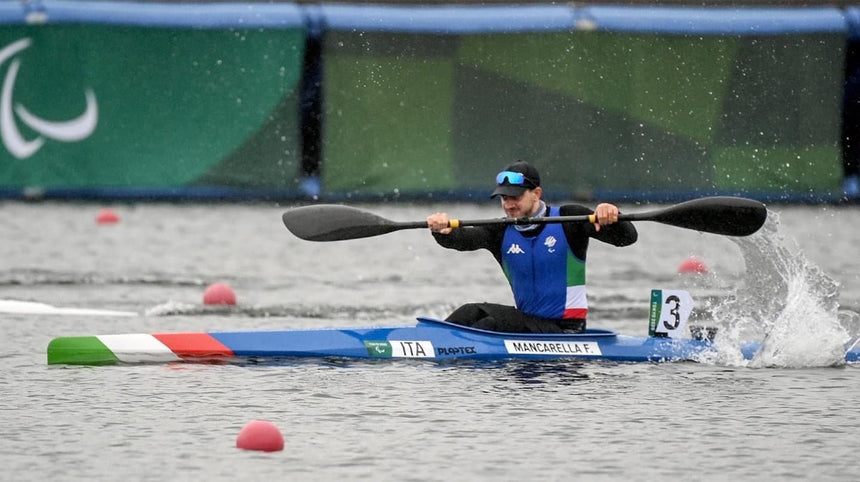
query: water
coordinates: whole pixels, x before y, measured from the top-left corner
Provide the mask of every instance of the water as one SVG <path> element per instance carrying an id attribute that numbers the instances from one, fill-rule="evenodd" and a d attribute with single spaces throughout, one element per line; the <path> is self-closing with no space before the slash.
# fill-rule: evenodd
<path id="1" fill-rule="evenodd" d="M 370 239 L 333 243 L 308 243 L 293 238 L 279 222 L 283 207 L 259 205 L 116 205 L 122 221 L 114 226 L 96 226 L 93 204 L 7 203 L 0 205 L 0 299 L 47 303 L 54 306 L 134 312 L 135 316 L 1 314 L 0 449 L 6 480 L 259 480 L 263 478 L 307 480 L 519 480 L 790 479 L 855 480 L 858 474 L 856 442 L 860 426 L 860 366 L 837 363 L 842 344 L 860 332 L 860 263 L 856 247 L 860 210 L 851 207 L 773 206 L 779 220 L 755 237 L 737 241 L 642 221 L 639 243 L 624 249 L 592 244 L 589 266 L 591 325 L 644 336 L 651 288 L 686 288 L 695 296 L 699 318 L 720 327 L 720 352 L 702 363 L 630 364 L 569 360 L 548 362 L 434 363 L 419 361 L 318 361 L 263 365 L 155 365 L 100 367 L 46 366 L 44 349 L 52 338 L 65 335 L 401 324 L 419 315 L 442 316 L 466 301 L 511 302 L 503 275 L 489 253 L 459 253 L 438 248 L 425 231 L 406 231 Z M 394 220 L 419 220 L 435 209 L 468 219 L 499 216 L 496 205 L 363 205 Z M 241 427 L 254 418 L 272 421 L 284 432 L 285 451 L 266 455 L 234 448 Z M 223 280 L 235 289 L 240 305 L 229 309 L 200 306 L 206 285 Z M 710 270 L 706 276 L 678 276 L 676 267 L 689 255 L 702 258 Z M 737 339 L 765 340 L 761 356 L 749 363 L 737 357 Z M 625 205 L 627 212 L 653 207 Z"/>

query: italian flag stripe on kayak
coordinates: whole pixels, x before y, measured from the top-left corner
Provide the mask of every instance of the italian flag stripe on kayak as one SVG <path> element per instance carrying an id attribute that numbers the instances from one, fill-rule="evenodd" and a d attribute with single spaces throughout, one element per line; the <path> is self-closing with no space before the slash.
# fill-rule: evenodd
<path id="1" fill-rule="evenodd" d="M 78 337 L 67 337 L 57 338 L 51 341 L 48 346 L 47 351 L 48 364 L 106 365 L 116 364 L 119 360 L 108 347 L 95 336 L 82 336 Z"/>
<path id="2" fill-rule="evenodd" d="M 177 355 L 183 358 L 207 358 L 230 357 L 234 355 L 233 351 L 208 333 L 157 333 L 152 336 L 162 343 Z"/>
<path id="3" fill-rule="evenodd" d="M 118 335 L 104 335 L 98 336 L 99 340 L 113 352 L 120 362 L 133 363 L 166 362 L 177 361 L 181 360 L 177 355 L 161 342 L 151 335 L 147 334 L 122 334 Z"/>

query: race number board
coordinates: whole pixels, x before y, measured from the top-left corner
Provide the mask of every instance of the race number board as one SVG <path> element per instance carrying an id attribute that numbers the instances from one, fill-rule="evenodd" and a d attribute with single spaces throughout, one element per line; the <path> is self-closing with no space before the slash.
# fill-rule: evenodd
<path id="1" fill-rule="evenodd" d="M 653 289 L 651 293 L 651 298 L 649 314 L 649 336 L 678 338 L 682 336 L 684 328 L 693 308 L 693 300 L 687 291 L 681 290 L 671 290 Z"/>

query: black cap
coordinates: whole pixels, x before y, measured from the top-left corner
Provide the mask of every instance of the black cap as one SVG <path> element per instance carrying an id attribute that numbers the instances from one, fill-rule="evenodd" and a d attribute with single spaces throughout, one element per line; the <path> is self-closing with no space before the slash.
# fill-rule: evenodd
<path id="1" fill-rule="evenodd" d="M 498 184 L 491 197 L 495 197 L 501 195 L 517 197 L 521 195 L 527 190 L 535 189 L 540 186 L 540 176 L 537 170 L 525 161 L 518 160 L 505 168 L 502 172 L 509 171 L 523 174 L 524 178 L 522 185 L 511 184 L 507 178 L 502 179 L 502 183 Z"/>

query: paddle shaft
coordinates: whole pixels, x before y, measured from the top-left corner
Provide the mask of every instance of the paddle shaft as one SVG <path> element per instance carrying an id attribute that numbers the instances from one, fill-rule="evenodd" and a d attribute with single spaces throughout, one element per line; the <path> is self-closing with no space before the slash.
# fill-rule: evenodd
<path id="1" fill-rule="evenodd" d="M 595 214 L 590 215 L 561 216 L 549 217 L 496 218 L 471 220 L 450 219 L 447 227 L 456 228 L 474 226 L 499 225 L 528 225 L 573 222 L 582 222 L 597 223 Z M 385 225 L 387 232 L 399 230 L 427 228 L 428 226 L 426 221 L 421 221 L 399 222 L 393 221 Z M 631 221 L 640 220 L 637 215 L 633 214 L 629 215 L 619 214 L 618 221 Z"/>
<path id="2" fill-rule="evenodd" d="M 583 222 L 596 223 L 596 216 L 593 214 L 589 215 L 559 216 L 547 217 L 549 216 L 537 217 L 505 218 L 472 220 L 463 220 L 453 219 L 449 220 L 449 227 L 454 228 L 472 226 L 495 225 L 527 225 L 556 223 L 575 222 Z M 416 222 L 402 223 L 410 227 L 403 229 L 414 228 L 427 227 L 426 221 L 424 222 Z M 636 219 L 628 219 L 632 215 L 619 214 L 618 221 L 634 220 Z"/>

